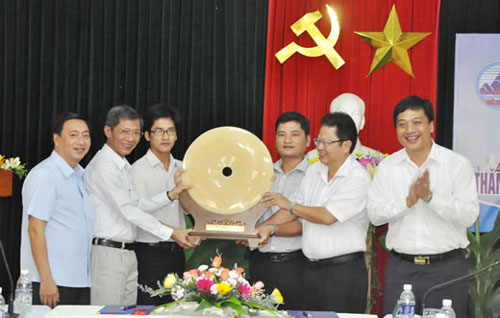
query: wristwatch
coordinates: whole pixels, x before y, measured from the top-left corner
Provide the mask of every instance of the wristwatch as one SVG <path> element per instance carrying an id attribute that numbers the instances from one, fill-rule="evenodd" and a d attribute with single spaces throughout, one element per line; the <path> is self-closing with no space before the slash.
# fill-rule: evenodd
<path id="1" fill-rule="evenodd" d="M 427 198 L 426 197 L 423 201 L 428 204 L 432 200 L 433 194 L 431 191 Z"/>
<path id="2" fill-rule="evenodd" d="M 290 214 L 294 215 L 293 210 L 296 205 L 296 202 L 292 202 L 294 201 L 290 202 L 289 211 Z"/>

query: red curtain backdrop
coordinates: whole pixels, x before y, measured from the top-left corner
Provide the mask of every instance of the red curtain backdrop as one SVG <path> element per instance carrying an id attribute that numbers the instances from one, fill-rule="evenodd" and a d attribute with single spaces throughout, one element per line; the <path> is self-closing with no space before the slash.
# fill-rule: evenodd
<path id="1" fill-rule="evenodd" d="M 279 114 L 285 111 L 295 110 L 307 116 L 311 122 L 311 137 L 317 137 L 321 117 L 329 111 L 330 101 L 341 93 L 350 92 L 359 95 L 366 103 L 365 126 L 359 135 L 362 144 L 386 153 L 391 153 L 399 149 L 392 120 L 392 112 L 395 105 L 399 100 L 410 95 L 417 95 L 430 100 L 435 106 L 437 85 L 437 69 L 438 25 L 440 0 L 338 0 L 334 1 L 318 0 L 269 0 L 268 30 L 265 91 L 264 102 L 263 139 L 276 161 L 277 156 L 274 146 L 274 123 Z M 368 76 L 375 49 L 353 32 L 358 31 L 382 32 L 393 4 L 395 4 L 401 27 L 403 32 L 433 32 L 408 51 L 413 70 L 414 79 L 392 62 Z M 304 47 L 317 46 L 306 32 L 297 38 L 289 27 L 308 12 L 320 11 L 324 17 L 315 24 L 326 38 L 330 31 L 329 17 L 326 8 L 326 3 L 336 11 L 340 25 L 340 37 L 334 48 L 346 62 L 340 69 L 336 70 L 329 62 L 325 56 L 310 58 L 296 53 L 281 65 L 274 55 L 281 49 L 293 41 Z M 387 255 L 380 247 L 377 253 L 377 267 L 383 284 Z M 378 299 L 375 307 L 372 312 L 382 314 L 382 299 Z M 378 236 L 385 231 L 384 227 L 377 230 Z"/>
<path id="2" fill-rule="evenodd" d="M 307 116 L 311 122 L 311 136 L 316 137 L 321 117 L 329 111 L 329 105 L 333 98 L 344 92 L 351 92 L 361 97 L 366 102 L 366 125 L 359 135 L 362 144 L 386 153 L 392 153 L 400 148 L 396 138 L 392 120 L 392 111 L 395 104 L 404 97 L 416 94 L 431 100 L 435 104 L 436 97 L 437 65 L 437 35 L 440 0 L 355 0 L 338 0 L 334 1 L 318 0 L 299 1 L 295 0 L 269 0 L 269 11 L 263 129 L 263 139 L 276 160 L 277 156 L 274 147 L 274 123 L 279 114 L 285 111 L 296 110 Z M 367 31 L 382 32 L 393 4 L 395 5 L 403 32 L 433 32 L 409 50 L 409 54 L 415 78 L 410 76 L 392 62 L 369 76 L 367 76 L 375 50 L 359 36 L 355 35 L 353 31 Z M 316 24 L 325 37 L 330 33 L 329 17 L 326 8 L 326 3 L 336 11 L 340 25 L 340 37 L 334 48 L 346 62 L 340 69 L 336 70 L 329 62 L 325 56 L 310 58 L 296 53 L 281 65 L 274 54 L 293 41 L 304 47 L 317 46 L 306 32 L 297 38 L 289 27 L 306 13 L 318 10 L 324 15 Z"/>

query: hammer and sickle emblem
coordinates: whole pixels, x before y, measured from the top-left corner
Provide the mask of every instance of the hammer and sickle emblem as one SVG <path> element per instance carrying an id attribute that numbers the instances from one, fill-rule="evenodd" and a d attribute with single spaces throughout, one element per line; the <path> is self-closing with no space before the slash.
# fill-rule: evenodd
<path id="1" fill-rule="evenodd" d="M 284 63 L 290 57 L 297 52 L 305 56 L 314 57 L 325 55 L 333 66 L 338 70 L 345 62 L 339 54 L 335 51 L 334 47 L 337 41 L 338 41 L 340 28 L 335 11 L 330 6 L 326 5 L 331 22 L 331 29 L 328 38 L 325 38 L 318 28 L 316 27 L 315 23 L 322 18 L 322 14 L 318 11 L 308 13 L 291 25 L 292 31 L 298 36 L 302 34 L 305 30 L 307 32 L 317 45 L 316 47 L 304 47 L 300 46 L 294 42 L 292 42 L 275 54 L 280 63 Z"/>

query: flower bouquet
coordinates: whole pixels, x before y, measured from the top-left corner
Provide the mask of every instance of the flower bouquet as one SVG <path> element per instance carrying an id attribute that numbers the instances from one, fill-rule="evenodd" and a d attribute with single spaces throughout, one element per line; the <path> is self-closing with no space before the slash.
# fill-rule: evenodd
<path id="1" fill-rule="evenodd" d="M 383 154 L 377 151 L 376 152 L 364 154 L 360 152 L 356 152 L 354 155 L 357 161 L 367 170 L 370 175 L 371 178 L 373 179 L 375 171 L 379 163 L 386 157 L 387 157 L 387 154 Z"/>
<path id="2" fill-rule="evenodd" d="M 176 274 L 171 273 L 167 275 L 163 282 L 163 286 L 159 285 L 160 288 L 155 290 L 149 287 L 141 287 L 142 290 L 150 294 L 152 297 L 170 294 L 174 301 L 163 305 L 158 306 L 155 310 L 163 308 L 165 310 L 175 305 L 185 302 L 194 302 L 198 304 L 195 311 L 201 311 L 212 307 L 217 308 L 222 310 L 231 308 L 233 317 L 241 317 L 241 315 L 253 315 L 262 309 L 274 315 L 279 315 L 277 308 L 278 305 L 283 303 L 283 298 L 279 290 L 275 289 L 271 295 L 266 295 L 263 290 L 264 284 L 259 281 L 252 285 L 244 278 L 244 269 L 235 265 L 233 270 L 221 267 L 222 259 L 219 255 L 212 260 L 211 266 L 205 265 L 201 265 L 197 268 L 184 272 L 183 278 L 179 278 Z"/>
<path id="3" fill-rule="evenodd" d="M 0 155 L 0 169 L 9 170 L 16 174 L 21 180 L 27 173 L 27 170 L 25 166 L 25 164 L 22 164 L 19 157 L 11 158 L 6 159 L 3 155 Z"/>

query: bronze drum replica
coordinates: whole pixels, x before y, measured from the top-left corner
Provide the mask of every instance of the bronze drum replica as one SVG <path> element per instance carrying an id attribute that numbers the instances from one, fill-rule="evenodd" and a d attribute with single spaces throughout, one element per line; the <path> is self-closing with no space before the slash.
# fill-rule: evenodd
<path id="1" fill-rule="evenodd" d="M 257 247 L 259 239 L 255 232 L 255 224 L 266 210 L 265 205 L 260 201 L 264 193 L 270 191 L 273 175 L 273 163 L 269 152 L 260 139 L 251 133 L 243 129 L 235 127 L 220 127 L 208 131 L 199 136 L 188 148 L 183 161 L 183 167 L 185 171 L 182 176 L 183 183 L 192 185 L 192 188 L 181 193 L 180 200 L 182 206 L 194 217 L 195 223 L 191 241 L 198 243 L 202 239 L 215 239 L 248 240 L 250 247 Z"/>

